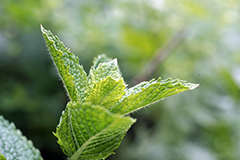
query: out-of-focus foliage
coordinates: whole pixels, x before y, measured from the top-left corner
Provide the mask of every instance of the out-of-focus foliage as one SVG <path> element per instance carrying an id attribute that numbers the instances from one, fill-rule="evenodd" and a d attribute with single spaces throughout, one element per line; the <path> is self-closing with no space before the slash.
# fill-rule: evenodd
<path id="1" fill-rule="evenodd" d="M 22 135 L 22 133 L 13 125 L 15 124 L 10 123 L 1 116 L 0 117 L 0 129 L 1 127 L 0 134 L 0 158 L 1 160 L 5 158 L 8 159 L 26 159 L 39 160 L 43 160 L 38 149 L 34 148 L 34 147 L 31 141 L 26 139 L 26 137 Z"/>
<path id="2" fill-rule="evenodd" d="M 141 71 L 158 50 L 184 27 L 187 32 L 183 42 L 166 57 L 159 66 L 153 77 L 169 77 L 185 79 L 201 84 L 197 90 L 167 99 L 145 110 L 140 110 L 141 114 L 136 113 L 132 115 L 138 118 L 139 123 L 135 124 L 115 154 L 108 159 L 141 160 L 149 159 L 154 160 L 226 160 L 240 160 L 240 120 L 239 116 L 240 110 L 240 39 L 239 16 L 240 4 L 238 0 L 221 1 L 215 0 L 210 1 L 204 0 L 184 0 L 180 1 L 174 0 L 151 0 L 147 1 L 139 0 L 126 1 L 122 0 L 115 1 L 111 0 L 100 1 L 96 0 L 69 1 L 65 0 L 42 1 L 32 0 L 17 1 L 13 0 L 2 0 L 0 7 L 0 113 L 7 119 L 14 122 L 28 138 L 32 140 L 36 147 L 40 149 L 42 156 L 46 159 L 64 159 L 54 137 L 50 133 L 54 130 L 63 109 L 68 100 L 63 91 L 61 82 L 56 83 L 58 77 L 46 51 L 39 27 L 41 23 L 58 35 L 74 53 L 80 57 L 80 62 L 88 71 L 93 57 L 101 53 L 105 53 L 110 57 L 118 57 L 125 81 L 129 84 Z"/>

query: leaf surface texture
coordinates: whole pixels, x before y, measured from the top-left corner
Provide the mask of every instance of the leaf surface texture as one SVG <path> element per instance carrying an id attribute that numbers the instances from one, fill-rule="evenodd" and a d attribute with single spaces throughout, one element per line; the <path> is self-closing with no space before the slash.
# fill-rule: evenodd
<path id="1" fill-rule="evenodd" d="M 49 31 L 45 29 L 41 26 L 41 29 L 48 48 L 51 56 L 58 71 L 66 89 L 69 96 L 72 101 L 82 100 L 84 98 L 85 94 L 85 90 L 87 86 L 87 76 L 82 66 L 79 65 L 79 60 L 70 50 L 65 47 L 63 43 L 59 40 L 57 36 L 55 36 Z"/>
<path id="2" fill-rule="evenodd" d="M 174 95 L 181 92 L 194 89 L 199 85 L 196 84 L 190 83 L 186 83 L 188 82 L 177 79 L 171 79 L 161 80 L 160 78 L 157 80 L 152 80 L 148 82 L 143 82 L 127 90 L 126 93 L 120 101 L 114 106 L 110 108 L 110 111 L 114 113 L 118 113 L 124 115 L 132 112 L 142 108 L 146 106 L 161 100 L 172 95 Z"/>
<path id="3" fill-rule="evenodd" d="M 100 105 L 108 109 L 113 106 L 121 99 L 125 92 L 125 90 L 124 92 L 125 87 L 123 79 L 121 79 L 118 81 L 115 80 L 110 76 L 105 79 L 94 84 L 94 85 L 88 97 L 86 98 L 85 102 L 90 102 L 95 105 Z"/>
<path id="4" fill-rule="evenodd" d="M 110 113 L 110 112 L 99 106 L 91 105 L 87 103 L 73 103 L 69 102 L 66 109 L 63 114 L 60 123 L 57 128 L 55 135 L 58 139 L 58 143 L 59 143 L 64 153 L 68 156 L 73 160 L 80 159 L 78 160 L 89 159 L 102 159 L 108 156 L 114 152 L 112 151 L 119 146 L 122 139 L 126 132 L 135 121 L 135 120 L 129 117 L 122 117 L 119 115 Z"/>
<path id="5" fill-rule="evenodd" d="M 42 160 L 39 150 L 38 150 L 33 146 L 32 142 L 28 140 L 22 135 L 21 131 L 16 129 L 15 125 L 12 123 L 10 123 L 1 116 L 0 117 L 0 160 L 4 160 L 4 156 L 7 160 L 19 159 L 23 160 L 27 159 L 36 160 Z"/>

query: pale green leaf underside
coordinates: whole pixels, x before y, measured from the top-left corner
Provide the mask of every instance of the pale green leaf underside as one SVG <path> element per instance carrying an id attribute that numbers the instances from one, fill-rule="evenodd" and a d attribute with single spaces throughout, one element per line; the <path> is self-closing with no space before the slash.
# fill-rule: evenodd
<path id="1" fill-rule="evenodd" d="M 41 30 L 45 40 L 51 56 L 52 57 L 56 67 L 57 68 L 61 78 L 67 91 L 69 96 L 72 101 L 83 100 L 84 96 L 85 96 L 85 92 L 84 92 L 87 86 L 87 76 L 82 66 L 79 65 L 79 60 L 70 50 L 66 48 L 62 42 L 58 39 L 58 37 L 53 35 L 50 31 L 46 30 L 41 26 Z"/>
<path id="2" fill-rule="evenodd" d="M 26 139 L 19 130 L 17 130 L 14 124 L 10 123 L 1 116 L 0 117 L 0 155 L 3 154 L 0 157 L 0 160 L 4 160 L 4 156 L 7 160 L 19 159 L 24 160 L 42 160 L 39 150 L 38 150 L 33 146 L 32 142 Z"/>
<path id="3" fill-rule="evenodd" d="M 123 79 L 121 79 L 118 81 L 115 80 L 111 77 L 107 77 L 107 78 L 97 83 L 95 83 L 89 95 L 85 100 L 85 102 L 89 102 L 95 105 L 100 105 L 107 109 L 108 109 L 113 106 L 121 99 L 125 92 L 124 91 L 125 87 Z"/>
<path id="4" fill-rule="evenodd" d="M 73 103 L 69 102 L 66 109 L 61 118 L 60 124 L 58 126 L 55 135 L 58 139 L 58 143 L 59 143 L 64 153 L 72 160 L 97 159 L 102 159 L 107 157 L 112 154 L 114 150 L 120 145 L 120 143 L 126 132 L 135 121 L 135 120 L 129 117 L 122 117 L 119 115 L 113 114 L 108 111 L 100 106 L 96 106 L 84 103 Z"/>
<path id="5" fill-rule="evenodd" d="M 169 79 L 163 80 L 159 79 L 155 81 L 153 80 L 149 82 L 143 82 L 129 89 L 120 101 L 114 106 L 109 109 L 113 113 L 118 113 L 122 115 L 124 115 L 135 111 L 144 107 L 148 105 L 156 102 L 170 96 L 184 91 L 191 90 L 197 87 L 198 85 L 199 84 L 187 83 L 184 81 L 177 79 Z"/>

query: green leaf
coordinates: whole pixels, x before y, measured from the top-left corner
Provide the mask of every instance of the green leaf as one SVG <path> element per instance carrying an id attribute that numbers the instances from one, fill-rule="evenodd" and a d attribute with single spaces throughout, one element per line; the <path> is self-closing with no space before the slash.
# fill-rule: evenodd
<path id="1" fill-rule="evenodd" d="M 110 76 L 105 79 L 94 84 L 93 88 L 90 93 L 88 97 L 86 98 L 85 102 L 90 102 L 95 105 L 100 105 L 107 109 L 108 109 L 114 105 L 121 99 L 125 92 L 124 91 L 125 87 L 123 79 L 121 79 L 118 81 L 115 80 Z"/>
<path id="2" fill-rule="evenodd" d="M 71 101 L 83 100 L 85 96 L 85 90 L 87 87 L 87 76 L 82 66 L 79 65 L 79 60 L 70 50 L 65 47 L 63 43 L 59 40 L 57 36 L 55 36 L 49 31 L 45 29 L 41 25 L 41 30 L 45 40 L 51 56 L 63 82 Z"/>
<path id="3" fill-rule="evenodd" d="M 39 150 L 38 150 L 33 146 L 32 142 L 28 140 L 22 135 L 21 131 L 17 130 L 14 124 L 12 123 L 10 123 L 1 116 L 0 117 L 0 154 L 1 152 L 0 160 L 4 160 L 4 156 L 7 160 L 19 159 L 26 160 L 24 159 L 38 160 L 42 160 Z"/>
<path id="4" fill-rule="evenodd" d="M 98 55 L 98 57 L 95 57 L 93 61 L 93 68 L 96 69 L 100 63 L 108 62 L 112 61 L 112 59 L 108 57 L 104 54 L 100 54 L 102 55 Z"/>
<path id="5" fill-rule="evenodd" d="M 6 159 L 0 152 L 0 160 L 6 160 Z"/>
<path id="6" fill-rule="evenodd" d="M 93 65 L 90 70 L 88 77 L 88 88 L 86 89 L 85 96 L 87 97 L 92 97 L 92 96 L 88 94 L 93 94 L 91 93 L 97 90 L 95 89 L 94 91 L 94 86 L 96 89 L 96 84 L 97 84 L 107 79 L 107 77 L 111 77 L 113 80 L 118 81 L 123 78 L 122 77 L 122 76 L 118 66 L 117 59 L 112 59 L 107 57 L 107 56 L 103 54 L 101 55 L 100 55 L 96 58 L 94 58 Z M 88 99 L 87 101 L 89 101 L 89 98 Z M 100 92 L 102 91 L 97 91 Z M 117 96 L 116 98 L 118 98 Z M 115 101 L 114 99 L 113 101 Z M 95 104 L 94 102 L 93 104 Z M 108 108 L 107 106 L 106 108 Z"/>
<path id="7" fill-rule="evenodd" d="M 57 128 L 55 135 L 58 139 L 58 143 L 59 143 L 63 151 L 66 155 L 70 157 L 70 160 L 97 159 L 103 159 L 107 157 L 112 154 L 114 149 L 116 149 L 119 145 L 126 132 L 135 121 L 136 120 L 129 117 L 123 117 L 119 115 L 113 114 L 108 111 L 101 106 L 97 106 L 91 105 L 87 103 L 73 103 L 69 102 L 67 107 L 61 118 L 60 123 Z"/>
<path id="8" fill-rule="evenodd" d="M 110 76 L 114 79 L 116 80 L 120 80 L 122 77 L 121 73 L 118 66 L 117 59 L 114 59 L 108 62 L 105 61 L 101 63 L 99 62 L 103 59 L 101 58 L 96 60 L 95 59 L 94 66 L 90 69 L 89 76 L 89 84 L 99 83 L 98 82 L 105 79 Z"/>
<path id="9" fill-rule="evenodd" d="M 124 115 L 128 114 L 144 107 L 151 104 L 161 100 L 172 95 L 174 95 L 181 92 L 195 89 L 198 85 L 199 84 L 188 83 L 184 81 L 177 79 L 174 80 L 172 79 L 161 80 L 160 78 L 157 80 L 152 80 L 148 82 L 143 82 L 129 89 L 120 101 L 114 106 L 109 109 L 112 113 L 118 113 Z"/>

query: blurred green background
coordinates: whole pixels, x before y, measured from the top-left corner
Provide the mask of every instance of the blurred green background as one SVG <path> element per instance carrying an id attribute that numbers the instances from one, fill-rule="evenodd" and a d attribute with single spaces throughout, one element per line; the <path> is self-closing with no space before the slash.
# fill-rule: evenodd
<path id="1" fill-rule="evenodd" d="M 240 19 L 240 0 L 221 1 L 217 0 L 133 0 L 129 1 L 123 0 L 114 1 L 110 0 L 40 0 L 1 0 L 0 5 L 0 114 L 10 121 L 15 123 L 27 138 L 31 139 L 36 147 L 39 148 L 44 159 L 59 160 L 66 159 L 52 134 L 59 120 L 60 115 L 68 100 L 61 81 L 49 55 L 40 31 L 40 24 L 54 33 L 78 56 L 86 71 L 90 68 L 93 58 L 99 54 L 104 53 L 110 57 L 117 58 L 125 80 L 130 86 L 140 81 L 160 77 L 164 79 L 169 77 L 184 79 L 201 85 L 196 90 L 183 93 L 166 99 L 131 115 L 139 120 L 133 125 L 114 155 L 110 156 L 107 160 L 240 160 Z"/>

